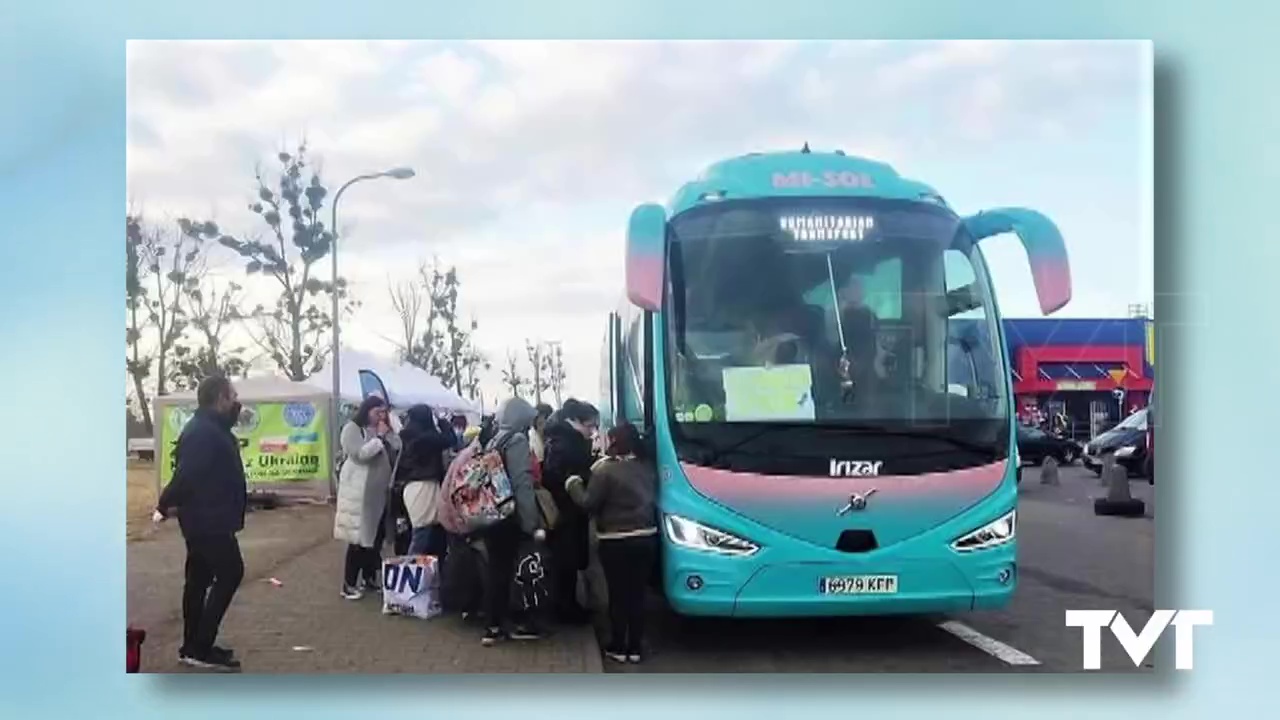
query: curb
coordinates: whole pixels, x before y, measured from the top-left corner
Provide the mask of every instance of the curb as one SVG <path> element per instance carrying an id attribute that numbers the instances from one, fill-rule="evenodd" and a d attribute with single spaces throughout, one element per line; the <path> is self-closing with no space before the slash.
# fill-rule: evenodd
<path id="1" fill-rule="evenodd" d="M 584 672 L 598 674 L 604 673 L 602 657 L 594 625 L 588 625 L 581 629 L 582 638 L 581 642 L 584 655 Z"/>

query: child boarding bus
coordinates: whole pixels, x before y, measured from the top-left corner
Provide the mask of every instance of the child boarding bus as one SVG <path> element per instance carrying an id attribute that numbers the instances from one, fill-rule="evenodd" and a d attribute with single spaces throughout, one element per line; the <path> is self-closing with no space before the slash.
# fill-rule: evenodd
<path id="1" fill-rule="evenodd" d="M 1016 441 L 1009 362 L 990 277 L 978 245 L 985 238 L 1012 231 L 1027 251 L 1041 310 L 1051 314 L 1070 301 L 1071 285 L 1065 246 L 1054 223 L 1035 211 L 1008 207 L 961 218 L 930 186 L 898 176 L 886 163 L 810 150 L 752 155 L 722 161 L 679 190 L 667 206 L 641 204 L 630 216 L 626 242 L 625 300 L 610 317 L 602 355 L 601 402 L 604 425 L 626 420 L 641 428 L 657 459 L 662 536 L 662 588 L 675 612 L 688 615 L 769 617 L 942 612 L 1007 605 L 1016 584 Z"/>

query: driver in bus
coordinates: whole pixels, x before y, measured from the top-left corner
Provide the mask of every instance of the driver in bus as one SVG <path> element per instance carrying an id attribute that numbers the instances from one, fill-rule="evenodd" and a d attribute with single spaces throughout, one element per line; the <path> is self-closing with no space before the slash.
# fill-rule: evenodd
<path id="1" fill-rule="evenodd" d="M 789 272 L 791 264 L 781 249 L 778 237 L 761 235 L 742 239 L 734 259 L 739 272 L 734 274 L 735 285 L 722 296 L 737 301 L 733 313 L 744 320 L 746 333 L 745 359 L 750 365 L 761 366 L 811 363 L 816 355 L 823 335 L 820 311 L 803 300 Z"/>
<path id="2" fill-rule="evenodd" d="M 853 274 L 839 292 L 837 311 L 840 315 L 841 325 L 844 335 L 843 344 L 851 364 L 851 375 L 855 381 L 868 381 L 885 376 L 885 356 L 882 350 L 878 330 L 878 320 L 874 312 L 865 304 L 862 283 L 857 276 Z"/>

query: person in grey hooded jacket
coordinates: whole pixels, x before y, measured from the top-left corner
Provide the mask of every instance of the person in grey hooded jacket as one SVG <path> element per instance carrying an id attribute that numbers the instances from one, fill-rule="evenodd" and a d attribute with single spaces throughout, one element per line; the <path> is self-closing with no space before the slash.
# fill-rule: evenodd
<path id="1" fill-rule="evenodd" d="M 526 433 L 536 417 L 536 410 L 521 398 L 509 398 L 499 405 L 495 418 L 497 431 L 484 445 L 486 451 L 499 450 L 512 486 L 516 509 L 513 515 L 485 529 L 482 536 L 488 558 L 488 568 L 485 597 L 488 626 L 482 642 L 487 646 L 504 639 L 535 640 L 541 636 L 525 616 L 512 617 L 516 625 L 509 633 L 504 626 L 511 609 L 511 593 L 518 553 L 527 537 L 541 543 L 545 535 L 534 491 L 533 456 Z"/>

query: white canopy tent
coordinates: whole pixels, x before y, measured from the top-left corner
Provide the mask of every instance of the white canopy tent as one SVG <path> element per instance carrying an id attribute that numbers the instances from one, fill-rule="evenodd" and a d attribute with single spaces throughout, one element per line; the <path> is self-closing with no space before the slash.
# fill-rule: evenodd
<path id="1" fill-rule="evenodd" d="M 268 402 L 296 400 L 328 400 L 331 390 L 313 380 L 306 382 L 295 382 L 276 376 L 260 376 L 233 380 L 232 384 L 241 400 Z M 166 394 L 156 399 L 157 404 L 180 404 L 195 403 L 197 399 L 196 390 Z"/>
<path id="2" fill-rule="evenodd" d="M 360 371 L 365 370 L 375 373 L 382 381 L 389 396 L 388 400 L 396 409 L 405 409 L 418 404 L 430 405 L 433 409 L 470 415 L 476 413 L 475 405 L 445 386 L 438 378 L 419 368 L 365 352 L 343 349 L 340 358 L 340 395 L 344 403 L 358 404 L 364 397 L 360 379 Z M 308 382 L 313 385 L 331 386 L 332 368 L 331 364 L 310 378 Z"/>

